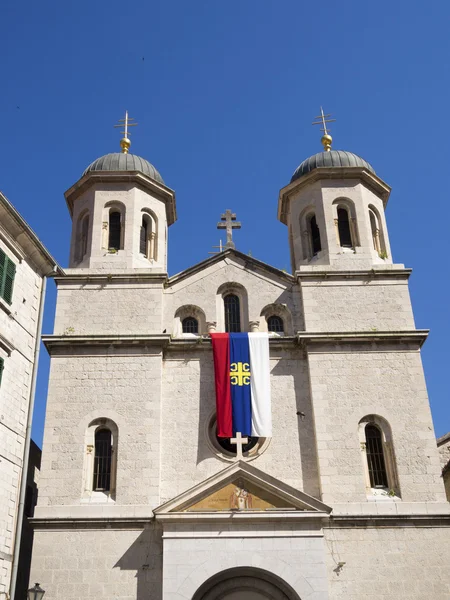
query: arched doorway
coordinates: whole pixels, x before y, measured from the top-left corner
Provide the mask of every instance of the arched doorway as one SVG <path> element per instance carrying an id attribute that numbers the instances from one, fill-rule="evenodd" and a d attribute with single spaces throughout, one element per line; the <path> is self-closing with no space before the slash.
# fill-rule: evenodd
<path id="1" fill-rule="evenodd" d="M 251 567 L 238 567 L 223 571 L 215 575 L 202 584 L 191 600 L 301 600 L 297 593 L 285 582 L 277 576 L 265 570 Z"/>

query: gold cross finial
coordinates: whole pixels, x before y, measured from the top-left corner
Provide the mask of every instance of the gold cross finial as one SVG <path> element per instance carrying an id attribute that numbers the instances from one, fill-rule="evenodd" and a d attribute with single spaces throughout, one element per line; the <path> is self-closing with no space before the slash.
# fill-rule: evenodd
<path id="1" fill-rule="evenodd" d="M 120 132 L 125 136 L 121 139 L 120 144 L 122 149 L 122 153 L 127 154 L 129 149 L 131 145 L 131 142 L 127 135 L 129 135 L 128 128 L 137 125 L 137 123 L 133 123 L 129 121 L 134 121 L 134 119 L 128 117 L 128 111 L 125 111 L 125 119 L 119 119 L 119 123 L 113 127 L 118 128 L 118 127 L 122 128 L 123 126 L 123 131 Z"/>
<path id="2" fill-rule="evenodd" d="M 316 120 L 311 124 L 316 125 L 322 125 L 321 129 L 324 133 L 321 139 L 321 141 L 324 147 L 325 151 L 330 151 L 331 149 L 332 138 L 327 128 L 327 123 L 336 121 L 336 119 L 332 119 L 330 114 L 324 114 L 322 106 L 321 108 L 320 106 L 321 114 L 315 117 Z"/>

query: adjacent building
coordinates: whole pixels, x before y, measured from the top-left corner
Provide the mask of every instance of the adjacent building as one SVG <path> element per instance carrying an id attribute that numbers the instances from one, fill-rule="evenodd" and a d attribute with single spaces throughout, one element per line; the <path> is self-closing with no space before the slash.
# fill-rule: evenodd
<path id="1" fill-rule="evenodd" d="M 42 318 L 46 278 L 63 272 L 29 226 L 5 197 L 0 192 L 0 530 L 0 596 L 9 598 L 13 563 L 17 574 L 18 560 L 18 545 L 15 540 L 20 536 L 21 511 L 20 506 L 24 503 L 26 488 L 23 470 L 26 464 L 30 446 L 31 418 Z"/>

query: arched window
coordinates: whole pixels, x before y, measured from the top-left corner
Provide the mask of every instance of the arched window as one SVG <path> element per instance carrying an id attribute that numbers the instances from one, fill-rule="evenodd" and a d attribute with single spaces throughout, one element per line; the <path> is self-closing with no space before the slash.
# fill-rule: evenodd
<path id="1" fill-rule="evenodd" d="M 182 320 L 182 332 L 185 333 L 198 334 L 199 328 L 197 319 L 193 317 L 187 317 Z"/>
<path id="2" fill-rule="evenodd" d="M 143 215 L 142 222 L 140 232 L 140 253 L 146 256 L 147 256 L 147 249 L 148 231 L 147 221 Z"/>
<path id="3" fill-rule="evenodd" d="M 84 216 L 81 225 L 80 250 L 80 254 L 79 255 L 80 261 L 83 259 L 87 252 L 88 237 L 89 227 L 89 216 L 88 214 Z"/>
<path id="4" fill-rule="evenodd" d="M 316 216 L 312 215 L 309 220 L 309 231 L 311 243 L 312 255 L 314 256 L 322 250 L 321 244 L 320 233 L 319 227 L 317 225 Z"/>
<path id="5" fill-rule="evenodd" d="M 337 221 L 339 238 L 340 246 L 345 247 L 352 248 L 353 244 L 351 232 L 350 221 L 349 213 L 347 209 L 342 207 L 337 207 Z"/>
<path id="6" fill-rule="evenodd" d="M 111 210 L 109 214 L 108 244 L 108 250 L 119 250 L 121 247 L 122 228 L 121 217 L 121 213 L 115 210 Z"/>
<path id="7" fill-rule="evenodd" d="M 382 434 L 379 428 L 373 424 L 369 424 L 365 426 L 366 448 L 366 452 L 368 467 L 371 488 L 388 488 L 388 479 L 384 454 L 383 445 Z"/>
<path id="8" fill-rule="evenodd" d="M 229 294 L 224 297 L 225 327 L 225 332 L 241 332 L 240 306 L 240 300 L 238 296 L 234 294 Z"/>
<path id="9" fill-rule="evenodd" d="M 140 231 L 139 252 L 145 256 L 148 260 L 157 260 L 157 237 L 156 233 L 157 229 L 157 223 L 156 218 L 150 213 L 149 209 L 142 209 L 146 211 L 142 216 Z"/>
<path id="10" fill-rule="evenodd" d="M 111 488 L 111 476 L 112 454 L 112 435 L 110 430 L 105 428 L 98 428 L 95 433 L 95 441 L 94 448 L 95 452 L 94 459 L 93 482 L 92 489 L 95 491 L 109 492 Z"/>
<path id="11" fill-rule="evenodd" d="M 283 321 L 281 317 L 276 315 L 272 315 L 268 317 L 267 321 L 268 331 L 270 332 L 283 333 L 284 331 L 284 325 Z"/>
<path id="12" fill-rule="evenodd" d="M 377 210 L 373 206 L 369 205 L 369 216 L 373 245 L 375 251 L 379 254 L 382 259 L 387 257 L 384 237 L 382 228 L 380 222 L 380 218 Z"/>
<path id="13" fill-rule="evenodd" d="M 374 249 L 378 252 L 380 252 L 379 237 L 379 232 L 377 224 L 375 215 L 374 214 L 371 210 L 369 210 L 369 214 L 371 229 L 373 243 Z"/>
<path id="14" fill-rule="evenodd" d="M 400 488 L 396 464 L 394 447 L 391 428 L 388 422 L 381 415 L 371 414 L 364 417 L 360 420 L 358 430 L 362 453 L 366 489 L 368 496 L 376 496 L 380 495 L 400 498 Z"/>

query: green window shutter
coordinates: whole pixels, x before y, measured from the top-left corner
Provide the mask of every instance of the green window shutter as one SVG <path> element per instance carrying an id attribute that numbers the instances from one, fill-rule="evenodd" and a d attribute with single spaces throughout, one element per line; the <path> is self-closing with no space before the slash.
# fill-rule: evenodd
<path id="1" fill-rule="evenodd" d="M 13 288 L 16 269 L 16 265 L 7 257 L 6 267 L 4 277 L 3 297 L 10 305 L 12 301 Z"/>
<path id="2" fill-rule="evenodd" d="M 3 296 L 4 278 L 4 273 L 5 275 L 7 257 L 4 251 L 0 249 L 0 296 Z"/>
<path id="3" fill-rule="evenodd" d="M 4 359 L 2 358 L 0 358 L 0 384 L 1 386 L 2 377 L 4 366 Z"/>

